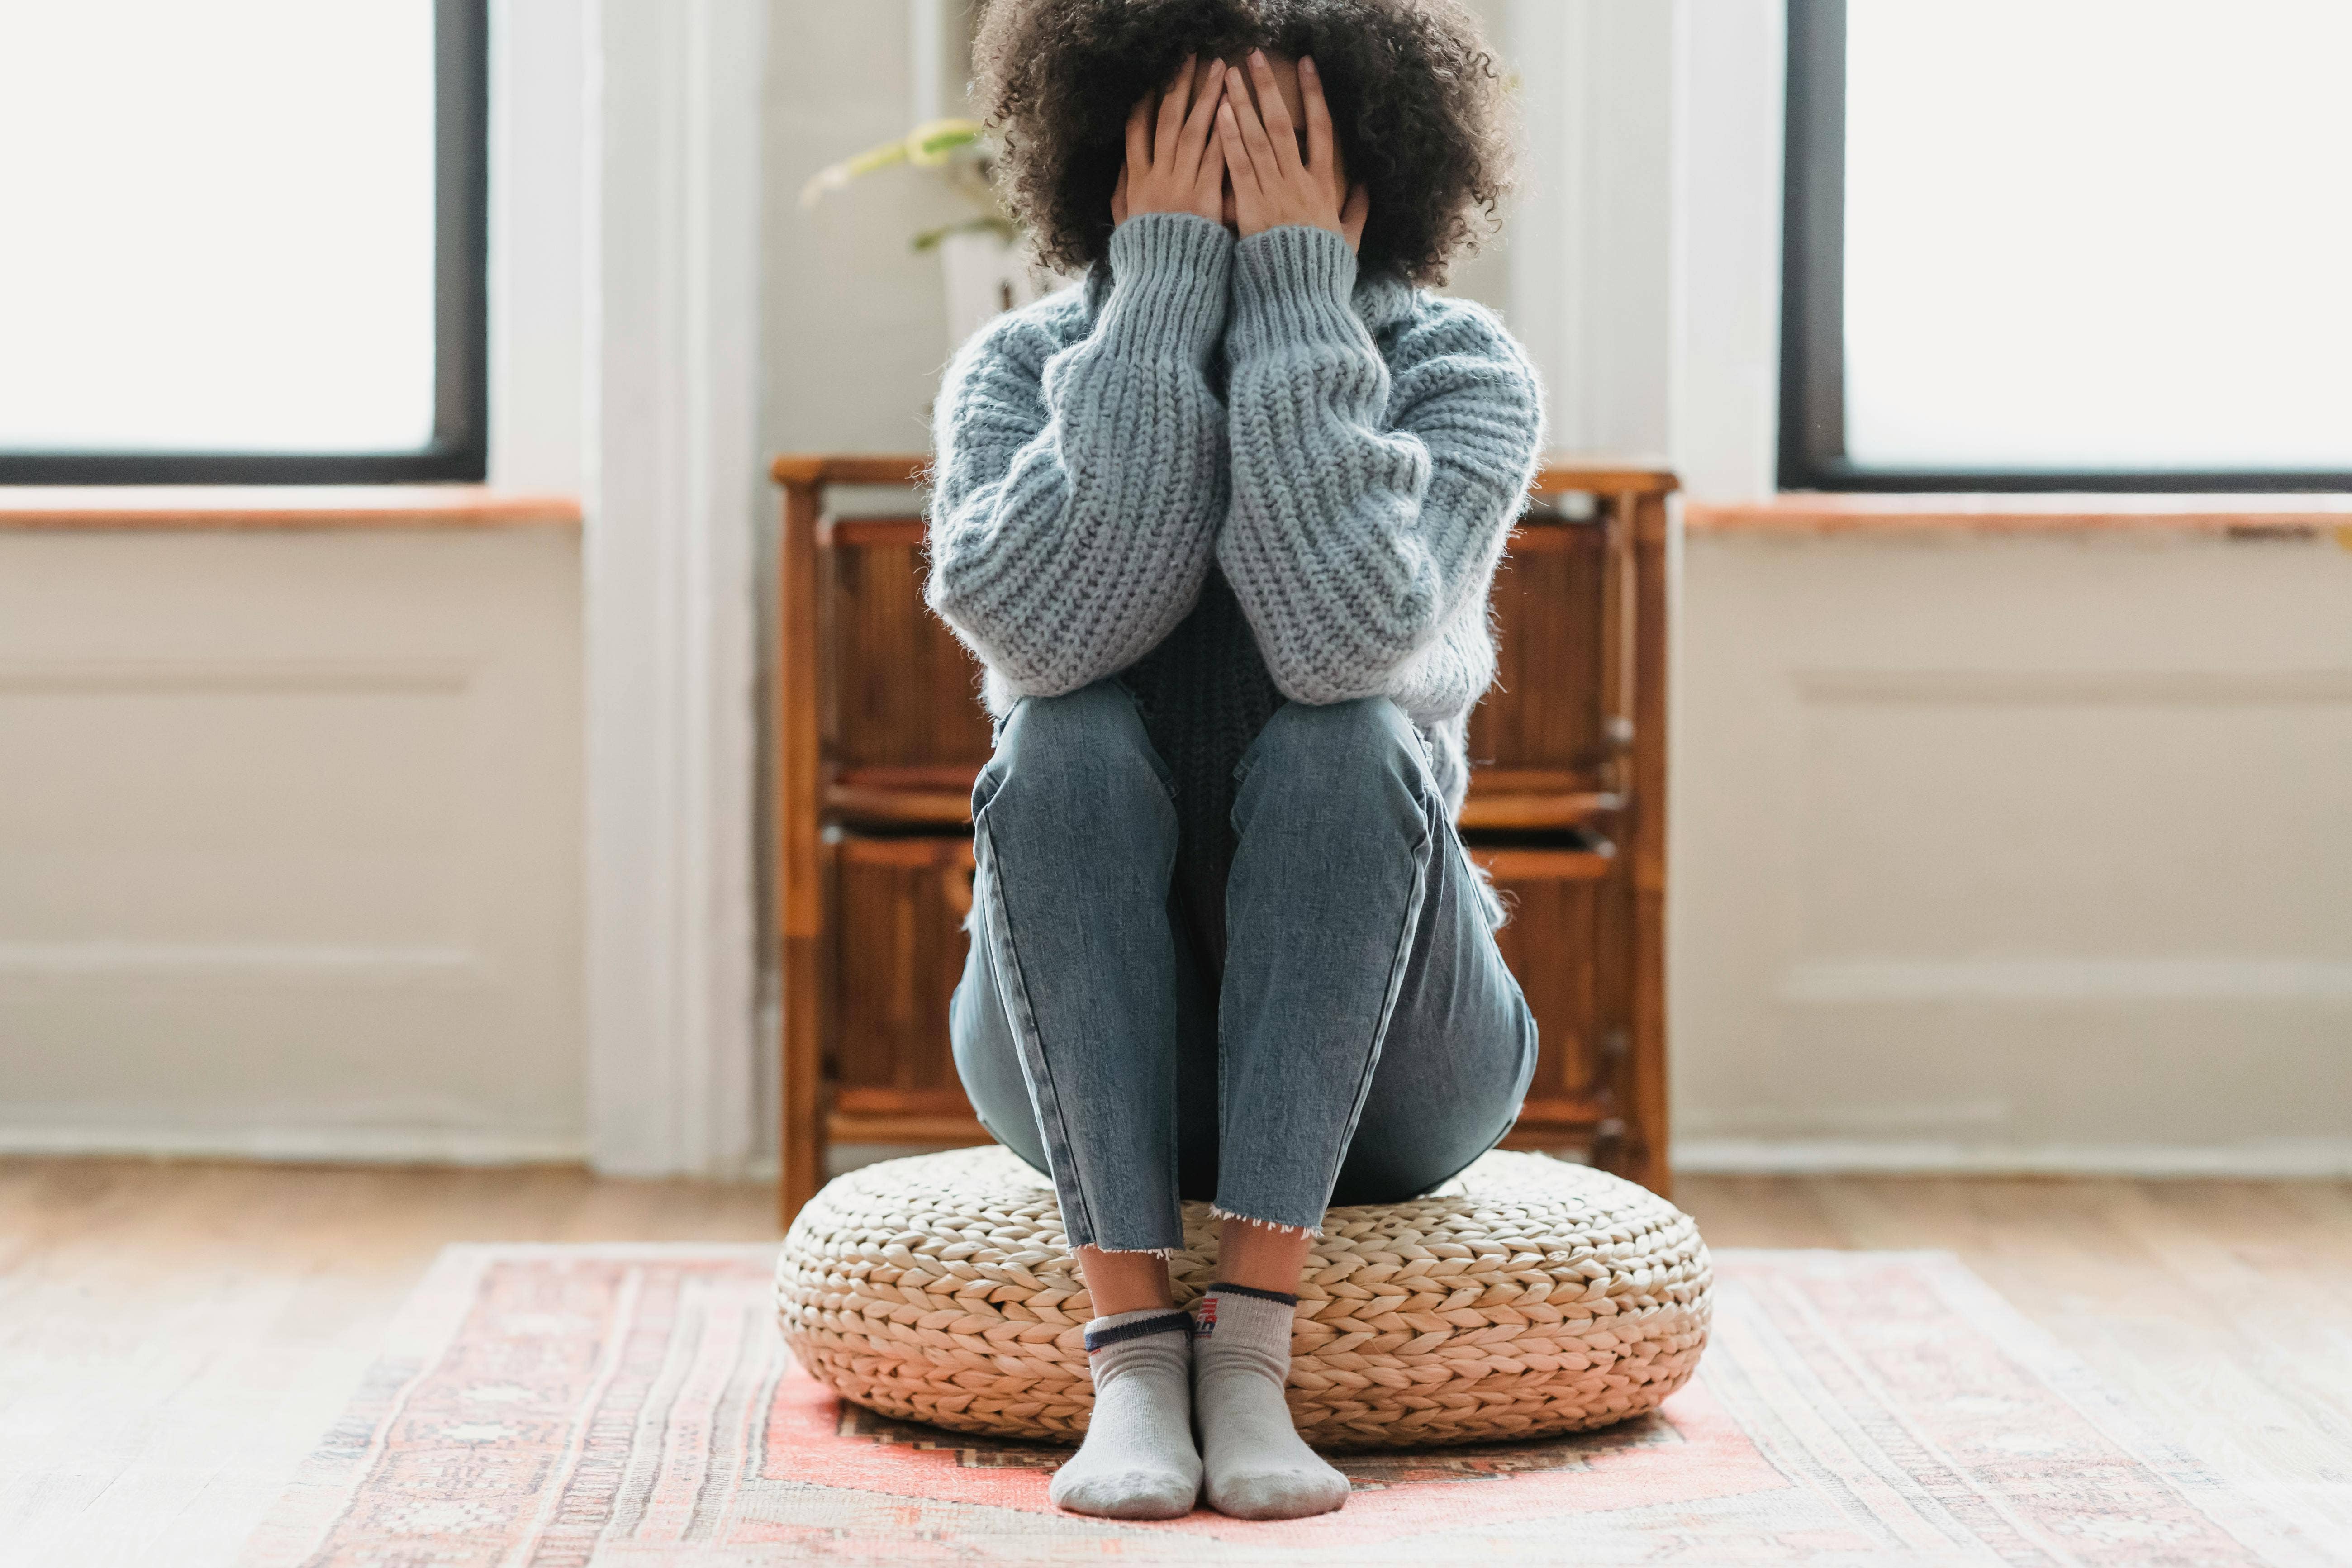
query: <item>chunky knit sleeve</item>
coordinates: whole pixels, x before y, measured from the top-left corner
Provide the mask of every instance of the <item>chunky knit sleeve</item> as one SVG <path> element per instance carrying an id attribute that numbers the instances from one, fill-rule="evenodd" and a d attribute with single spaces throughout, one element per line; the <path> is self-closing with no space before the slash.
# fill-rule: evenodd
<path id="1" fill-rule="evenodd" d="M 1465 301 L 1423 298 L 1384 355 L 1351 303 L 1357 258 L 1342 236 L 1315 226 L 1282 226 L 1243 239 L 1236 249 L 1229 395 L 1232 500 L 1216 559 L 1248 616 L 1270 670 L 1286 695 L 1308 704 L 1338 701 L 1391 690 L 1402 668 L 1461 617 L 1473 596 L 1483 606 L 1505 539 L 1533 477 L 1542 418 L 1539 383 L 1522 352 L 1488 311 Z"/>
<path id="2" fill-rule="evenodd" d="M 1109 239 L 1110 288 L 1089 332 L 1068 342 L 1042 308 L 1011 313 L 963 348 L 950 365 L 936 406 L 928 602 L 1018 694 L 1046 696 L 1070 691 L 1137 661 L 1176 626 L 1198 596 L 1227 495 L 1224 410 L 1205 374 L 1225 321 L 1234 239 L 1222 226 L 1191 214 L 1145 213 L 1121 223 Z M 1081 317 L 1063 300 L 1064 323 Z"/>

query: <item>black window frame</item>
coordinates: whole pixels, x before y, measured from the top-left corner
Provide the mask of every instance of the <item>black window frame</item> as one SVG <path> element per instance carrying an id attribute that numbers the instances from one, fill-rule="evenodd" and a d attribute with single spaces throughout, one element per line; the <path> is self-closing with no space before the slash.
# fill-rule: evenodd
<path id="1" fill-rule="evenodd" d="M 2300 491 L 2352 489 L 2352 470 L 2157 470 L 1864 468 L 1845 456 L 1843 297 L 1846 44 L 1846 0 L 1787 0 L 1786 130 L 1778 483 L 1782 489 L 1865 491 Z"/>
<path id="2" fill-rule="evenodd" d="M 362 484 L 480 480 L 486 476 L 488 447 L 488 0 L 435 0 L 435 288 L 436 300 L 435 408 L 432 436 L 423 447 L 395 452 L 225 452 L 0 449 L 0 484 Z"/>

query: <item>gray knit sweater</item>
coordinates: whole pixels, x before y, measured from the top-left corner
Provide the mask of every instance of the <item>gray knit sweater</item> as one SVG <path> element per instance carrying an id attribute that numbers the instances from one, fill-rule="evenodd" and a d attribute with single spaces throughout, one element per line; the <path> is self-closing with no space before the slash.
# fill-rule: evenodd
<path id="1" fill-rule="evenodd" d="M 1419 290 L 1399 275 L 1358 276 L 1355 251 L 1336 233 L 1288 225 L 1237 241 L 1220 225 L 1190 214 L 1149 213 L 1121 223 L 1083 284 L 1002 316 L 954 355 L 937 402 L 927 599 L 984 664 L 983 703 L 1000 716 L 1021 696 L 1059 695 L 1116 673 L 1139 690 L 1174 768 L 1228 772 L 1269 703 L 1389 696 L 1424 735 L 1449 812 L 1458 814 L 1467 782 L 1465 720 L 1496 673 L 1486 605 L 1496 561 L 1532 478 L 1542 416 L 1538 378 L 1517 343 L 1484 308 Z"/>

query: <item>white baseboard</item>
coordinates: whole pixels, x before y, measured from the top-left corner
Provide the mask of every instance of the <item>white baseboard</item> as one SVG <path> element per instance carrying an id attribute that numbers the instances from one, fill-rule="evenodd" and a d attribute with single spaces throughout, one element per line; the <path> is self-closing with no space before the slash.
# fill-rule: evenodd
<path id="1" fill-rule="evenodd" d="M 2284 1139 L 2227 1145 L 2097 1144 L 2065 1143 L 2010 1145 L 1926 1141 L 1699 1139 L 1675 1140 L 1671 1162 L 1677 1173 L 1800 1174 L 1863 1173 L 2114 1176 L 2158 1178 L 2352 1179 L 2352 1139 Z"/>
<path id="2" fill-rule="evenodd" d="M 586 1139 L 579 1134 L 550 1135 L 428 1126 L 108 1125 L 11 1124 L 0 1120 L 0 1155 L 64 1155 L 234 1160 L 275 1163 L 487 1166 L 585 1163 L 588 1152 Z"/>
<path id="3" fill-rule="evenodd" d="M 2106 1176 L 2154 1178 L 2352 1179 L 2352 1140 L 2293 1140 L 2225 1146 L 2112 1144 L 1987 1145 L 1922 1141 L 1692 1139 L 1675 1142 L 1671 1161 L 1677 1173 L 1695 1174 L 1939 1174 Z M 587 1141 L 578 1134 L 547 1135 L 428 1126 L 224 1126 L 11 1124 L 0 1120 L 0 1155 L 65 1155 L 244 1160 L 281 1163 L 484 1166 L 585 1163 Z M 859 1147 L 842 1149 L 841 1169 L 916 1151 Z M 776 1179 L 778 1165 L 772 1156 L 751 1161 L 742 1178 L 761 1183 Z"/>

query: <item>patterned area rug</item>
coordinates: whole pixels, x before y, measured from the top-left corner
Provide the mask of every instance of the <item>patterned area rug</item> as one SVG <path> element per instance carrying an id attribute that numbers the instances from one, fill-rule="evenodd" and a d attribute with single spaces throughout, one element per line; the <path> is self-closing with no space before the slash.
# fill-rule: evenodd
<path id="1" fill-rule="evenodd" d="M 1909 1253 L 1717 1252 L 1716 1335 L 1696 1379 L 1651 1418 L 1603 1433 L 1521 1444 L 1341 1458 L 1357 1490 L 1340 1513 L 1287 1524 L 1244 1524 L 1204 1510 L 1169 1524 L 1117 1524 L 1060 1515 L 1046 1501 L 1046 1479 L 1064 1450 L 982 1441 L 886 1420 L 839 1403 L 784 1354 L 772 1320 L 772 1249 L 593 1246 L 451 1247 L 410 1302 L 383 1358 L 247 1552 L 248 1568 L 747 1568 L 766 1563 L 1481 1564 L 2113 1565 L 2117 1568 L 2302 1567 L 2342 1559 L 2166 1445 L 2081 1365 L 1947 1255 Z"/>

